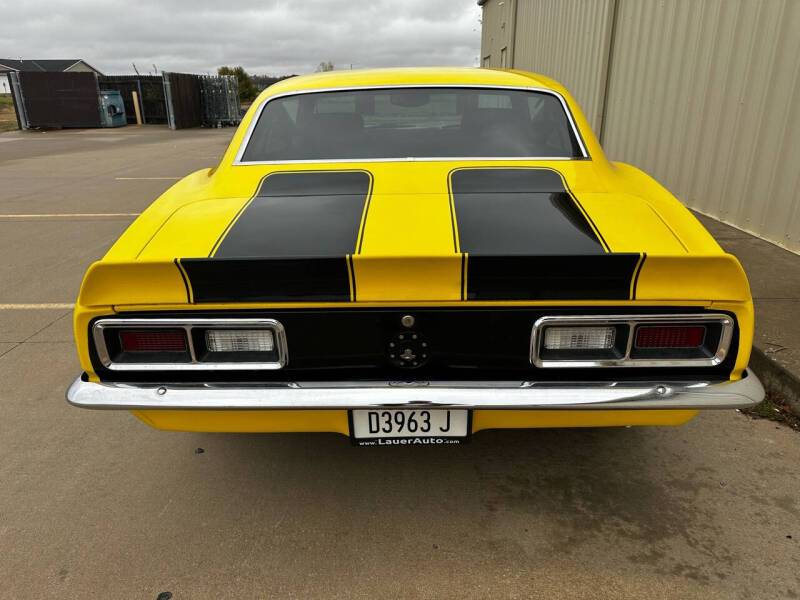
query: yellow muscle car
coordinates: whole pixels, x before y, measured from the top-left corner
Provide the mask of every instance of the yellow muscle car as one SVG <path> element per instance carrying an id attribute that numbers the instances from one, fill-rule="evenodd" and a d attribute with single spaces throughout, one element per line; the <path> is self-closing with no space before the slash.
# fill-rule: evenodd
<path id="1" fill-rule="evenodd" d="M 703 409 L 747 407 L 763 399 L 763 387 L 747 367 L 753 338 L 753 307 L 747 279 L 737 259 L 725 253 L 679 200 L 634 166 L 608 161 L 570 93 L 547 77 L 519 71 L 476 69 L 391 69 L 326 73 L 293 78 L 270 87 L 251 106 L 218 166 L 188 175 L 155 201 L 86 274 L 74 312 L 74 330 L 83 373 L 67 391 L 68 401 L 78 407 L 128 410 L 149 425 L 166 430 L 253 432 L 340 432 L 360 445 L 457 443 L 482 429 L 683 424 Z"/>

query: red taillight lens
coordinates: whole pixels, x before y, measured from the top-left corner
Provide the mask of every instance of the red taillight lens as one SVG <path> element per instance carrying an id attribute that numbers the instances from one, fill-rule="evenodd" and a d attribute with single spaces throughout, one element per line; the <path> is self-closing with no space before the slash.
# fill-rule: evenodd
<path id="1" fill-rule="evenodd" d="M 706 330 L 705 326 L 639 326 L 636 331 L 635 347 L 640 348 L 696 348 L 702 345 L 705 337 Z"/>
<path id="2" fill-rule="evenodd" d="M 180 329 L 173 330 L 132 330 L 120 331 L 119 335 L 122 352 L 145 352 L 149 353 L 170 352 L 187 352 L 187 347 L 186 332 Z"/>

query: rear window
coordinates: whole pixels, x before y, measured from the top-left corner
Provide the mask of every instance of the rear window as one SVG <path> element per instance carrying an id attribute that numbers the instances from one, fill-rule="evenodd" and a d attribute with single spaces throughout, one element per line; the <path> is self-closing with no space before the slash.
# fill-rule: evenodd
<path id="1" fill-rule="evenodd" d="M 498 89 L 460 88 L 400 88 L 307 93 L 277 98 L 267 103 L 263 109 L 241 158 L 241 162 L 312 160 L 328 160 L 509 157 L 578 158 L 583 155 L 563 105 L 557 96 L 544 92 Z"/>

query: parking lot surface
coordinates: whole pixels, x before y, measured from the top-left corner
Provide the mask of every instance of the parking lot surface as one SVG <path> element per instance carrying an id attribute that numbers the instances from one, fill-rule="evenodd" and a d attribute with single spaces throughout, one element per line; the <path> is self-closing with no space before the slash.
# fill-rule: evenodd
<path id="1" fill-rule="evenodd" d="M 363 449 L 334 434 L 237 435 L 157 432 L 123 412 L 83 411 L 67 406 L 63 392 L 79 370 L 72 340 L 70 309 L 86 266 L 99 257 L 142 209 L 179 176 L 215 163 L 233 130 L 172 131 L 157 127 L 127 129 L 0 134 L 0 542 L 0 598 L 152 598 L 169 591 L 174 599 L 267 597 L 428 598 L 800 598 L 800 436 L 789 428 L 729 411 L 705 413 L 685 427 L 481 432 L 466 446 Z"/>

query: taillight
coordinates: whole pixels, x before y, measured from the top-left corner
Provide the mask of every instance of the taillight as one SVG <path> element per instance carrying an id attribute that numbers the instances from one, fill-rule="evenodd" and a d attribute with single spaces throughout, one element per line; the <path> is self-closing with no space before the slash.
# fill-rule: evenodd
<path id="1" fill-rule="evenodd" d="M 645 367 L 712 366 L 720 364 L 726 357 L 733 339 L 734 323 L 732 318 L 724 314 L 701 313 L 697 314 L 677 314 L 544 316 L 537 320 L 533 327 L 531 338 L 531 363 L 537 367 Z"/>
<path id="2" fill-rule="evenodd" d="M 198 361 L 208 363 L 249 362 L 280 365 L 281 359 L 278 338 L 280 334 L 276 328 L 240 329 L 212 328 L 206 329 L 196 328 L 193 333 L 193 337 Z"/>
<path id="3" fill-rule="evenodd" d="M 108 369 L 123 371 L 162 370 L 248 370 L 279 369 L 286 365 L 288 359 L 285 330 L 279 322 L 273 319 L 253 318 L 122 318 L 98 319 L 91 329 L 98 360 Z"/>
<path id="4" fill-rule="evenodd" d="M 186 331 L 178 329 L 172 330 L 144 329 L 142 330 L 123 330 L 119 331 L 120 349 L 124 352 L 142 353 L 187 352 L 187 347 Z"/>
<path id="5" fill-rule="evenodd" d="M 639 326 L 636 330 L 635 346 L 638 348 L 667 349 L 696 348 L 701 346 L 705 338 L 706 326 L 677 326 Z"/>
<path id="6" fill-rule="evenodd" d="M 603 350 L 612 348 L 614 346 L 616 327 L 549 327 L 545 330 L 544 347 L 551 350 Z"/>
<path id="7" fill-rule="evenodd" d="M 243 330 L 210 329 L 205 332 L 206 346 L 209 352 L 272 352 L 275 348 L 273 331 L 266 329 Z"/>

